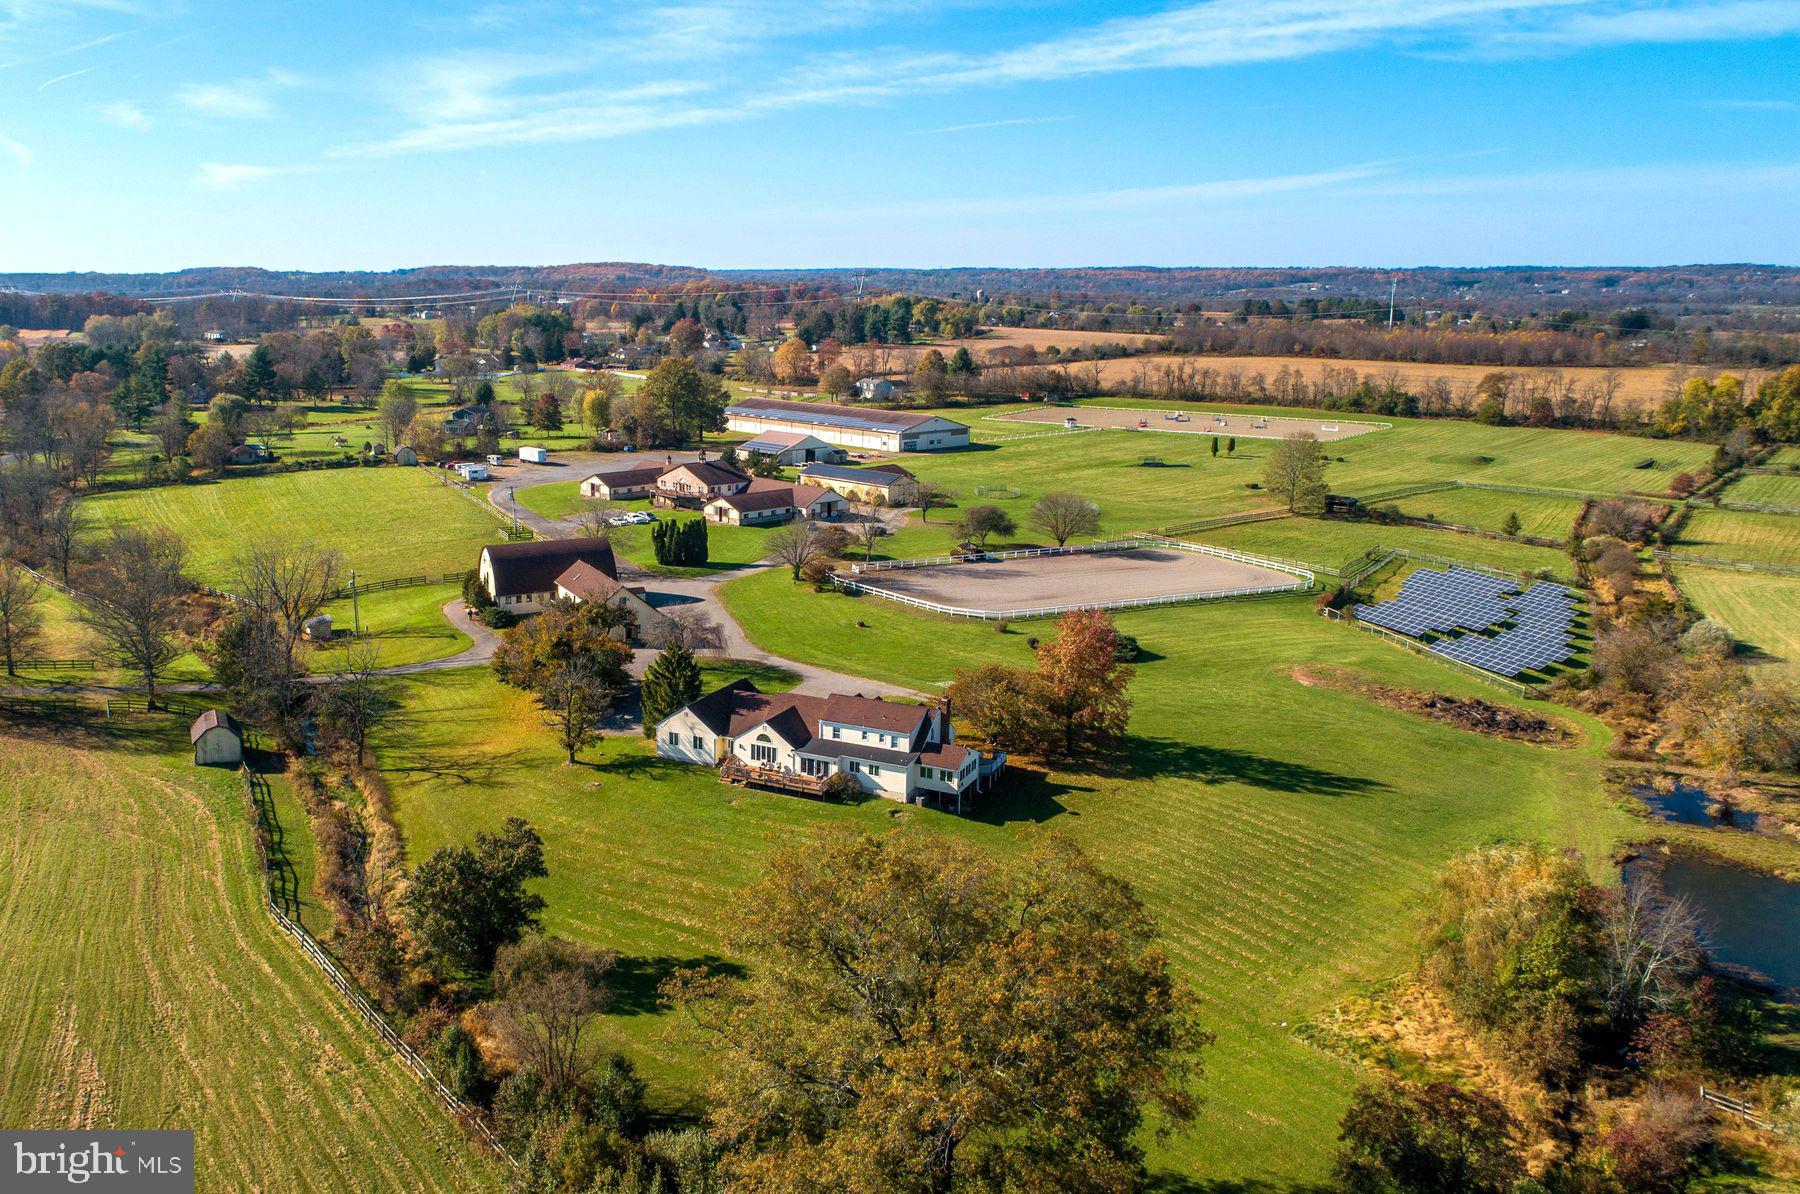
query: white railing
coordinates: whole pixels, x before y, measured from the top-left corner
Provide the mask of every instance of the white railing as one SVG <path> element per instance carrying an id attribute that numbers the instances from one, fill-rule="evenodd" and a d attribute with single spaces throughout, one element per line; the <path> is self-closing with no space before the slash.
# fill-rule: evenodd
<path id="1" fill-rule="evenodd" d="M 995 611 L 952 606 L 895 592 L 834 575 L 834 584 L 848 592 L 867 592 L 883 598 L 941 614 L 988 620 L 1030 619 L 1086 610 L 1122 610 L 1168 605 L 1199 603 L 1243 597 L 1271 596 L 1293 592 L 1306 592 L 1314 588 L 1311 581 L 1297 581 L 1289 585 L 1256 587 L 1204 592 L 1193 592 L 1154 597 L 1068 603 L 1059 605 Z"/>
<path id="2" fill-rule="evenodd" d="M 1273 415 L 1194 408 L 1180 410 L 1161 407 L 1118 407 L 1090 403 L 1077 406 L 1059 406 L 1053 409 L 1071 411 L 1078 419 L 1081 410 L 1105 410 L 1134 414 L 1147 421 L 1150 415 L 1188 414 L 1252 420 L 1277 420 L 1289 423 L 1313 424 L 1323 431 L 1326 421 L 1287 415 Z M 1202 425 L 1196 422 L 1191 428 L 1179 427 L 1175 429 L 1194 434 L 1229 434 L 1242 438 L 1278 438 L 1272 435 L 1257 436 L 1250 431 L 1233 430 L 1215 423 Z M 1371 431 L 1392 429 L 1393 423 L 1364 420 L 1337 420 L 1332 423 L 1332 433 L 1337 433 L 1345 426 L 1367 429 Z M 984 416 L 988 421 L 1041 422 L 1046 421 L 1030 417 L 1030 410 Z M 1149 429 L 1169 430 L 1150 422 Z M 1253 427 L 1252 431 L 1274 429 Z M 1108 430 L 1121 428 L 1090 428 L 1100 430 Z"/>

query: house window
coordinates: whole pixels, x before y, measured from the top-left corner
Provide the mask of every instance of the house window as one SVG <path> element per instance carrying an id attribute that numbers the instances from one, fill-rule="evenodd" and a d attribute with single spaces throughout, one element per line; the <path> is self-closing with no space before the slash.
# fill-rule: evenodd
<path id="1" fill-rule="evenodd" d="M 872 776 L 879 776 L 881 773 L 879 767 L 873 764 L 869 764 L 867 767 L 867 773 Z"/>
<path id="2" fill-rule="evenodd" d="M 669 745 L 674 746 L 679 746 L 679 735 L 677 731 L 670 731 L 667 736 Z"/>
<path id="3" fill-rule="evenodd" d="M 841 728 L 835 725 L 831 727 L 831 737 L 834 739 L 841 739 Z"/>
<path id="4" fill-rule="evenodd" d="M 751 748 L 751 755 L 754 762 L 765 764 L 771 764 L 775 762 L 777 754 L 776 748 L 771 745 L 753 744 Z"/>
<path id="5" fill-rule="evenodd" d="M 702 737 L 698 735 L 691 735 L 691 741 L 692 747 L 697 750 L 702 749 L 704 745 Z"/>

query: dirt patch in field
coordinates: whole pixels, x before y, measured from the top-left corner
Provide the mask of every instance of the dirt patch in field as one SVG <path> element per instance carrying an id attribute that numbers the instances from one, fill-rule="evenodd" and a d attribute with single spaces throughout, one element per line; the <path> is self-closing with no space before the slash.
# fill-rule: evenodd
<path id="1" fill-rule="evenodd" d="M 1478 699 L 1396 687 L 1363 680 L 1335 668 L 1295 666 L 1291 671 L 1292 678 L 1301 685 L 1326 687 L 1362 696 L 1393 709 L 1447 724 L 1466 731 L 1545 746 L 1569 746 L 1576 740 L 1573 732 L 1564 722 Z"/>
<path id="2" fill-rule="evenodd" d="M 1123 408 L 1090 405 L 1078 407 L 1039 407 L 991 417 L 992 421 L 1063 425 L 1072 417 L 1078 426 L 1120 430 L 1133 430 L 1260 439 L 1277 439 L 1300 433 L 1326 443 L 1382 430 L 1390 425 L 1378 421 L 1249 415 L 1208 409 L 1174 410 Z"/>

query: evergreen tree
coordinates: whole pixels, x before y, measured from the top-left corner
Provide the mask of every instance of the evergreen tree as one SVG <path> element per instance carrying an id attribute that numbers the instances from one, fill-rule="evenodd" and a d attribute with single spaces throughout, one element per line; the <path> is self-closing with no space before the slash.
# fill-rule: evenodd
<path id="1" fill-rule="evenodd" d="M 646 671 L 641 686 L 643 732 L 646 737 L 654 736 L 657 724 L 701 695 L 702 677 L 698 664 L 691 652 L 677 642 L 664 649 Z"/>
<path id="2" fill-rule="evenodd" d="M 1216 458 L 1219 453 L 1220 447 L 1219 438 L 1215 434 L 1211 439 L 1211 455 Z"/>
<path id="3" fill-rule="evenodd" d="M 245 397 L 252 402 L 271 402 L 278 396 L 279 382 L 274 367 L 273 356 L 265 345 L 258 344 L 245 360 L 242 390 Z"/>

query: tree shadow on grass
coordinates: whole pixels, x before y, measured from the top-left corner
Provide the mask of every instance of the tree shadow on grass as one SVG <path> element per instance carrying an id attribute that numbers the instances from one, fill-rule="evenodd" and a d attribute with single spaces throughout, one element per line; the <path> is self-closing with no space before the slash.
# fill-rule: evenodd
<path id="1" fill-rule="evenodd" d="M 1184 1175 L 1165 1172 L 1149 1174 L 1144 1189 L 1151 1194 L 1327 1194 L 1335 1188 L 1317 1184 L 1267 1181 L 1257 1178 L 1233 1179 L 1196 1179 Z"/>
<path id="2" fill-rule="evenodd" d="M 1154 738 L 1130 737 L 1124 751 L 1100 760 L 1094 773 L 1111 778 L 1181 778 L 1209 784 L 1232 782 L 1270 790 L 1310 795 L 1341 796 L 1365 795 L 1388 789 L 1389 785 L 1376 780 L 1334 772 L 1295 761 L 1273 758 L 1247 751 Z"/>
<path id="3" fill-rule="evenodd" d="M 617 1015 L 639 1015 L 660 1013 L 668 1009 L 660 1002 L 658 991 L 662 982 L 681 969 L 700 968 L 712 975 L 729 978 L 741 978 L 748 972 L 741 964 L 710 954 L 682 959 L 667 955 L 647 956 L 620 955 L 607 975 L 607 985 L 611 995 L 610 1012 Z"/>
<path id="4" fill-rule="evenodd" d="M 1052 780 L 1044 769 L 1010 763 L 995 787 L 989 792 L 975 796 L 968 819 L 985 824 L 1000 825 L 1026 822 L 1042 824 L 1058 816 L 1080 816 L 1067 807 L 1062 798 L 1069 793 L 1092 792 L 1094 788 L 1078 786 L 1062 779 Z"/>

